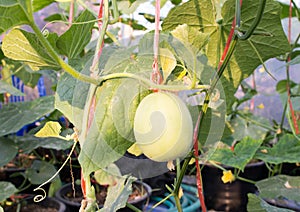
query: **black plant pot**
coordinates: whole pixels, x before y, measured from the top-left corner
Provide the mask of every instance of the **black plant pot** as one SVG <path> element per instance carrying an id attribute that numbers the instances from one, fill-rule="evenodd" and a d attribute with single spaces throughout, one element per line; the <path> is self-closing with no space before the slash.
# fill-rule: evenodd
<path id="1" fill-rule="evenodd" d="M 66 205 L 62 202 L 58 200 L 55 198 L 47 197 L 43 200 L 40 202 L 34 202 L 34 195 L 31 195 L 21 200 L 19 204 L 21 205 L 21 209 L 20 211 L 24 212 L 43 211 L 50 211 L 65 212 L 66 210 Z M 5 212 L 13 212 L 17 211 L 17 204 L 13 204 L 13 205 L 6 208 L 5 207 Z"/>
<path id="2" fill-rule="evenodd" d="M 241 180 L 236 180 L 231 183 L 223 183 L 221 179 L 223 171 L 209 164 L 204 166 L 202 170 L 203 186 L 205 198 L 205 202 L 208 209 L 212 209 L 218 211 L 242 212 L 246 212 L 247 210 L 248 197 L 247 196 L 248 193 L 256 193 L 257 189 L 255 185 Z M 251 163 L 246 166 L 244 172 L 240 174 L 240 176 L 251 180 L 256 181 L 264 179 L 268 177 L 268 170 L 263 162 L 259 162 L 255 163 Z M 233 172 L 234 168 L 225 166 L 224 168 Z"/>
<path id="3" fill-rule="evenodd" d="M 82 196 L 81 188 L 79 185 L 75 185 L 76 196 L 73 200 L 72 196 L 73 192 L 72 185 L 70 182 L 62 187 L 56 192 L 55 197 L 66 205 L 66 212 L 67 212 L 79 211 L 81 204 Z M 147 184 L 143 182 L 137 181 L 135 181 L 134 184 L 143 186 L 143 188 L 146 191 L 144 195 L 139 198 L 137 198 L 133 200 L 130 200 L 127 202 L 142 210 L 145 204 L 145 203 L 150 196 L 152 191 L 151 187 Z M 117 211 L 120 212 L 131 212 L 132 210 L 128 209 L 130 208 L 125 207 Z M 99 208 L 103 208 L 103 205 L 99 204 Z M 66 197 L 70 195 L 71 193 L 71 197 Z"/>

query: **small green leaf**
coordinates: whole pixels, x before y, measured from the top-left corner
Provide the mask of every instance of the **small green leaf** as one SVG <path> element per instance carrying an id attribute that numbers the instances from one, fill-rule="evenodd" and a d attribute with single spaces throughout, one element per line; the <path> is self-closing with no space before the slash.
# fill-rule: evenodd
<path id="1" fill-rule="evenodd" d="M 0 111 L 0 136 L 1 136 L 16 132 L 20 129 L 27 124 L 33 123 L 35 121 L 54 110 L 54 96 L 48 96 L 46 97 L 42 97 L 32 101 L 26 102 L 21 102 L 8 104 L 3 106 Z"/>
<path id="2" fill-rule="evenodd" d="M 49 5 L 54 2 L 56 1 L 54 0 L 32 0 L 33 11 L 36 12 Z"/>
<path id="3" fill-rule="evenodd" d="M 15 96 L 25 96 L 24 93 L 23 93 L 19 90 L 13 86 L 2 80 L 0 80 L 0 94 L 7 93 L 8 93 Z"/>
<path id="4" fill-rule="evenodd" d="M 4 201 L 12 195 L 18 192 L 18 190 L 12 183 L 4 181 L 0 181 L 0 202 Z"/>
<path id="5" fill-rule="evenodd" d="M 55 166 L 47 162 L 38 160 L 35 160 L 32 165 L 31 167 L 26 169 L 25 174 L 28 178 L 29 181 L 33 184 L 41 184 L 43 183 L 52 177 L 56 172 Z M 58 177 L 56 176 L 57 177 L 53 179 L 55 179 Z"/>
<path id="6" fill-rule="evenodd" d="M 176 58 L 175 57 L 171 51 L 166 48 L 160 48 L 159 51 L 159 57 L 161 66 L 163 73 L 163 77 L 165 81 L 172 72 L 173 71 L 177 64 Z"/>
<path id="7" fill-rule="evenodd" d="M 119 168 L 114 164 L 112 162 L 107 168 L 103 169 L 96 170 L 94 174 L 95 180 L 101 185 L 110 185 L 112 186 L 116 184 L 118 180 L 118 176 L 119 178 L 121 175 Z"/>
<path id="8" fill-rule="evenodd" d="M 173 31 L 172 29 L 171 33 L 172 35 L 183 43 L 186 47 L 191 49 L 192 50 L 194 54 L 196 54 L 208 43 L 209 39 L 209 34 L 199 32 L 196 28 L 190 27 L 186 24 L 185 24 L 177 26 Z"/>
<path id="9" fill-rule="evenodd" d="M 5 36 L 3 40 L 2 49 L 6 57 L 19 61 L 23 61 L 30 66 L 32 70 L 47 69 L 59 69 L 60 67 L 53 58 L 49 55 L 47 51 L 42 45 L 35 34 L 27 32 L 23 30 L 18 29 L 14 29 Z"/>
<path id="10" fill-rule="evenodd" d="M 57 42 L 57 46 L 61 51 L 64 54 L 70 58 L 74 58 L 79 55 L 86 45 L 90 42 L 91 36 L 91 31 L 94 24 L 94 22 L 85 23 L 85 22 L 94 20 L 95 18 L 93 14 L 87 10 L 86 10 L 81 13 L 81 14 L 75 21 L 75 22 L 65 33 L 60 36 Z"/>
<path id="11" fill-rule="evenodd" d="M 119 178 L 117 182 L 114 186 L 109 186 L 108 189 L 107 196 L 105 202 L 105 203 L 102 209 L 100 209 L 101 212 L 110 211 L 116 211 L 121 208 L 125 207 L 127 201 L 129 196 L 132 192 L 132 186 L 133 178 L 129 178 L 127 179 L 123 177 L 124 178 Z"/>
<path id="12" fill-rule="evenodd" d="M 47 123 L 34 135 L 37 137 L 52 137 L 63 138 L 60 134 L 62 128 L 60 124 L 58 122 L 50 121 L 49 122 L 45 122 Z"/>
<path id="13" fill-rule="evenodd" d="M 5 165 L 11 161 L 16 155 L 18 152 L 18 148 L 14 141 L 8 138 L 4 137 L 0 137 L 0 147 L 1 145 L 0 152 L 0 167 L 4 166 Z"/>
<path id="14" fill-rule="evenodd" d="M 236 144 L 233 152 L 229 147 L 229 146 L 218 148 L 220 147 L 216 147 L 216 149 L 211 150 L 212 154 L 208 154 L 210 155 L 209 160 L 220 162 L 222 164 L 244 170 L 245 166 L 252 160 L 255 153 L 261 145 L 262 144 L 262 140 L 255 140 L 249 137 L 247 137 L 242 140 Z"/>
<path id="15" fill-rule="evenodd" d="M 300 162 L 300 141 L 292 135 L 290 134 L 286 134 L 272 147 L 261 147 L 257 152 L 255 156 L 256 158 L 261 160 L 267 163 L 278 164 L 285 163 L 283 162 L 290 163 L 295 163 Z"/>

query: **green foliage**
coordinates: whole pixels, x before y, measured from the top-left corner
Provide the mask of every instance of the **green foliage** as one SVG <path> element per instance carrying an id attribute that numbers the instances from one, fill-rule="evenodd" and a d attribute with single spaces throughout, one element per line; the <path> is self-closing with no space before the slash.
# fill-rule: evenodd
<path id="1" fill-rule="evenodd" d="M 55 166 L 47 162 L 38 160 L 34 160 L 31 166 L 32 167 L 27 168 L 25 172 L 25 174 L 30 182 L 33 184 L 41 184 L 43 183 L 53 176 L 56 172 Z"/>
<path id="2" fill-rule="evenodd" d="M 225 165 L 237 168 L 243 171 L 245 167 L 253 158 L 253 157 L 258 149 L 261 145 L 262 144 L 262 140 L 256 140 L 249 137 L 246 137 L 243 139 L 235 145 L 234 150 L 231 150 L 230 146 L 220 147 L 216 147 L 216 149 L 211 149 L 211 150 L 208 154 L 208 160 L 210 160 L 218 162 Z"/>
<path id="3" fill-rule="evenodd" d="M 84 48 L 90 41 L 91 37 L 91 31 L 94 24 L 94 22 L 88 22 L 94 20 L 95 18 L 92 13 L 87 10 L 86 10 L 81 13 L 81 14 L 75 21 L 73 25 L 63 34 L 61 35 L 57 41 L 57 46 L 63 54 L 67 56 L 70 60 L 78 56 Z M 81 24 L 76 24 L 76 23 L 80 23 Z M 87 22 L 85 23 L 82 22 Z"/>
<path id="4" fill-rule="evenodd" d="M 14 133 L 21 129 L 24 125 L 30 124 L 54 110 L 54 96 L 48 96 L 41 98 L 37 99 L 30 102 L 21 102 L 8 104 L 3 106 L 0 111 L 0 136 L 6 135 L 12 133 Z"/>
<path id="5" fill-rule="evenodd" d="M 1 189 L 0 198 L 0 202 L 4 201 L 5 200 L 12 195 L 18 191 L 12 183 L 4 181 L 0 181 L 0 191 Z"/>
<path id="6" fill-rule="evenodd" d="M 259 196 L 262 198 L 272 199 L 281 198 L 287 198 L 288 200 L 295 201 L 299 201 L 300 197 L 299 189 L 300 183 L 300 177 L 298 176 L 277 175 L 277 176 L 272 177 L 257 182 L 256 185 L 258 188 L 259 192 Z"/>
<path id="7" fill-rule="evenodd" d="M 6 0 L 0 0 L 0 35 L 4 32 L 10 29 L 15 26 L 19 26 L 25 24 L 29 24 L 33 22 L 32 11 L 31 4 L 31 0 L 23 0 L 25 1 L 13 0 L 8 1 Z"/>
<path id="8" fill-rule="evenodd" d="M 32 70 L 47 69 L 59 69 L 60 66 L 56 62 L 49 54 L 47 50 L 43 46 L 37 37 L 34 33 L 30 33 L 26 31 L 18 29 L 14 29 L 7 34 L 3 40 L 2 49 L 5 55 L 10 58 L 15 60 L 24 62 L 30 66 Z"/>
<path id="9" fill-rule="evenodd" d="M 8 138 L 2 137 L 0 137 L 0 146 L 1 144 L 0 153 L 0 167 L 4 166 L 5 165 L 11 161 L 16 155 L 18 152 L 18 150 L 17 146 L 14 142 L 14 141 Z"/>
<path id="10" fill-rule="evenodd" d="M 270 58 L 275 57 L 290 51 L 290 48 L 286 37 L 282 29 L 279 16 L 280 12 L 280 7 L 278 2 L 268 0 L 263 17 L 256 31 L 259 35 L 253 35 L 249 40 L 243 41 L 239 40 L 232 58 L 229 65 L 222 78 L 222 84 L 226 91 L 226 95 L 227 105 L 230 106 L 234 100 L 233 95 L 236 91 L 242 80 L 248 77 L 258 65 Z M 220 52 L 223 52 L 224 48 L 234 16 L 234 0 L 230 0 L 225 2 L 222 8 L 222 21 L 217 22 L 216 17 L 216 13 L 214 5 L 212 1 L 204 1 L 189 1 L 179 6 L 173 8 L 163 22 L 162 26 L 163 30 L 171 31 L 181 24 L 185 24 L 196 29 L 202 33 L 206 33 L 210 35 L 208 45 L 204 48 L 210 64 L 215 68 L 220 58 Z M 241 13 L 241 18 L 242 22 L 241 31 L 246 30 L 254 20 L 256 12 L 259 2 L 254 0 L 244 1 Z"/>
<path id="11" fill-rule="evenodd" d="M 261 146 L 260 151 L 257 152 L 255 157 L 266 162 L 266 163 L 279 164 L 286 162 L 287 163 L 295 163 L 300 162 L 299 154 L 300 150 L 300 142 L 295 136 L 288 134 L 287 134 L 282 137 L 279 140 L 273 147 L 262 147 Z"/>

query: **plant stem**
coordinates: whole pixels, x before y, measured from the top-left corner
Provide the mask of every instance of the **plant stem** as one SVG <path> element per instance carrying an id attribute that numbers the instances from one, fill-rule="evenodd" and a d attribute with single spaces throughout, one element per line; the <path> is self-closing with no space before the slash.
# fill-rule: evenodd
<path id="1" fill-rule="evenodd" d="M 182 182 L 184 176 L 188 167 L 188 165 L 190 161 L 193 156 L 193 152 L 191 151 L 187 157 L 186 157 L 182 166 L 180 174 L 176 180 L 176 183 L 173 191 L 173 195 L 175 199 L 175 203 L 178 211 L 182 211 L 182 209 L 179 198 L 179 194 L 180 186 Z"/>
<path id="2" fill-rule="evenodd" d="M 133 205 L 127 202 L 126 205 L 128 208 L 135 212 L 142 212 L 142 211 Z"/>
<path id="3" fill-rule="evenodd" d="M 79 80 L 93 84 L 98 85 L 98 80 L 94 78 L 88 76 L 76 71 L 75 69 L 61 59 L 59 55 L 56 52 L 48 41 L 44 36 L 38 27 L 35 23 L 31 23 L 31 27 L 35 33 L 39 40 L 42 44 L 47 50 L 47 51 L 50 55 L 60 66 L 63 69 L 68 73 L 75 78 Z"/>

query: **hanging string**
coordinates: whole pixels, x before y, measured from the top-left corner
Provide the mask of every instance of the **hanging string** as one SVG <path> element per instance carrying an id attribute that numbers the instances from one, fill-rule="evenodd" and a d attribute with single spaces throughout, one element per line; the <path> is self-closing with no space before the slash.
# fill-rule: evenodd
<path id="1" fill-rule="evenodd" d="M 154 42 L 153 47 L 154 55 L 154 59 L 152 67 L 153 71 L 152 72 L 151 79 L 154 83 L 159 84 L 161 84 L 162 80 L 162 78 L 161 74 L 159 70 L 158 63 L 159 43 L 159 36 L 160 18 L 160 0 L 156 0 L 155 13 L 155 23 Z"/>

